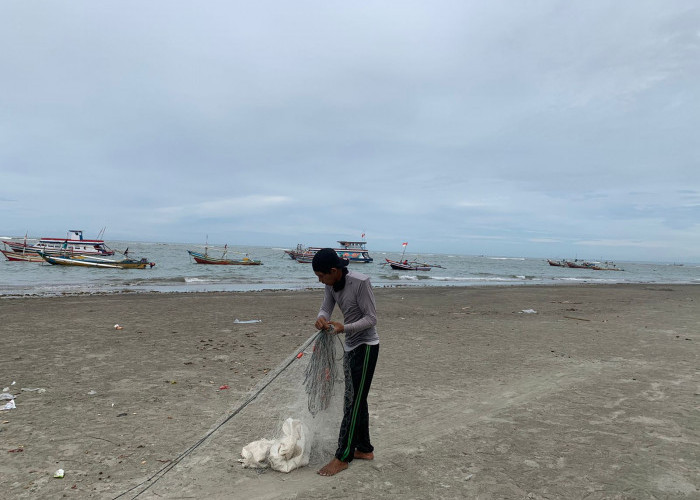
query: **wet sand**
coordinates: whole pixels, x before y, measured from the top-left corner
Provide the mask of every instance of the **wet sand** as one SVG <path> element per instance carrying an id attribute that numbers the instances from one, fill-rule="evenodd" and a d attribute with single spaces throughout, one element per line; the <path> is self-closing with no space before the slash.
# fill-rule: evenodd
<path id="1" fill-rule="evenodd" d="M 352 498 L 607 499 L 698 498 L 700 494 L 700 396 L 699 359 L 700 287 L 689 285 L 552 286 L 376 289 L 381 350 L 369 401 L 375 460 L 351 462 L 349 469 L 331 478 L 318 476 L 314 466 L 284 474 L 243 469 L 238 462 L 241 442 L 235 417 L 138 498 Z M 311 335 L 322 291 L 171 294 L 132 294 L 0 299 L 0 386 L 15 395 L 16 409 L 0 412 L 1 491 L 5 498 L 114 498 L 143 482 L 202 438 L 242 397 Z M 52 477 L 59 467 L 66 471 L 63 480 Z M 138 488 L 119 498 L 134 498 Z M 260 323 L 235 323 L 258 318 Z"/>

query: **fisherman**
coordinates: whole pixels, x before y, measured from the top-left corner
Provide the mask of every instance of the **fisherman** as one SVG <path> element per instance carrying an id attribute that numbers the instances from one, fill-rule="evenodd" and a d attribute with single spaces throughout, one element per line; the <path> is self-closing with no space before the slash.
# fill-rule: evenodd
<path id="1" fill-rule="evenodd" d="M 367 397 L 372 380 L 378 356 L 379 346 L 379 338 L 375 327 L 377 322 L 375 301 L 369 277 L 358 272 L 347 270 L 348 260 L 340 258 L 332 248 L 323 248 L 314 255 L 311 266 L 319 281 L 325 285 L 324 298 L 315 324 L 316 328 L 329 334 L 345 333 L 344 352 L 345 392 L 344 413 L 339 432 L 338 445 L 334 458 L 317 472 L 323 476 L 332 476 L 345 469 L 354 458 L 370 460 L 374 458 L 374 448 L 370 441 Z M 331 321 L 331 315 L 336 303 L 343 314 L 343 322 Z"/>

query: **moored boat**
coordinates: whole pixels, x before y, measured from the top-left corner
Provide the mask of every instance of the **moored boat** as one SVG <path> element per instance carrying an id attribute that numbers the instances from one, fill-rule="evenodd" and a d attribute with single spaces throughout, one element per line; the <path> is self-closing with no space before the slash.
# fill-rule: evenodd
<path id="1" fill-rule="evenodd" d="M 76 255 L 102 255 L 107 256 L 114 255 L 114 250 L 109 249 L 103 239 L 83 239 L 83 230 L 69 230 L 66 238 L 41 237 L 36 244 L 28 244 L 26 236 L 22 242 L 16 241 L 9 241 L 3 242 L 17 253 L 35 252 L 34 253 L 42 252 L 46 254 L 61 254 L 70 253 Z"/>
<path id="2" fill-rule="evenodd" d="M 188 250 L 188 252 L 193 258 L 197 264 L 226 265 L 262 265 L 262 261 L 250 259 L 247 255 L 239 259 L 231 259 L 225 258 L 225 251 L 222 257 L 214 257 L 208 254 L 208 250 L 204 253 Z"/>
<path id="3" fill-rule="evenodd" d="M 307 251 L 300 254 L 298 254 L 295 259 L 298 263 L 312 263 L 313 258 L 316 252 Z"/>
<path id="4" fill-rule="evenodd" d="M 386 263 L 382 264 L 383 265 L 389 264 L 392 269 L 399 270 L 426 271 L 430 271 L 433 267 L 442 268 L 442 266 L 434 264 L 430 264 L 422 262 L 414 261 L 416 260 L 410 261 L 404 259 L 406 248 L 409 243 L 405 242 L 401 244 L 403 248 L 402 254 L 400 260 L 397 261 L 386 258 L 385 257 Z"/>
<path id="5" fill-rule="evenodd" d="M 120 260 L 115 260 L 92 256 L 80 255 L 66 255 L 48 254 L 40 251 L 39 254 L 47 263 L 54 265 L 81 267 L 104 268 L 137 269 L 143 269 L 155 266 L 155 262 L 149 262 L 146 258 L 138 259 L 127 258 Z"/>
<path id="6" fill-rule="evenodd" d="M 16 252 L 9 247 L 7 247 L 11 249 L 4 249 L 0 250 L 7 259 L 8 261 L 25 262 L 43 262 L 42 257 L 38 253 L 29 251 Z"/>
<path id="7" fill-rule="evenodd" d="M 366 241 L 354 241 L 338 240 L 340 247 L 333 248 L 339 257 L 346 259 L 351 263 L 369 263 L 373 262 L 373 258 L 370 255 L 366 247 Z M 314 254 L 322 247 L 309 247 L 306 252 L 307 257 L 309 253 Z"/>
<path id="8" fill-rule="evenodd" d="M 603 265 L 599 265 L 602 264 L 598 262 L 580 261 L 576 258 L 574 261 L 570 261 L 564 260 L 559 264 L 552 263 L 552 261 L 548 260 L 549 264 L 553 266 L 558 266 L 571 268 L 578 269 L 595 270 L 604 271 L 623 271 L 623 269 L 617 267 L 613 262 L 607 262 Z"/>
<path id="9" fill-rule="evenodd" d="M 303 256 L 308 250 L 305 246 L 300 243 L 298 244 L 297 244 L 296 248 L 292 250 L 284 250 L 284 253 L 290 256 L 291 259 L 296 260 L 299 256 Z"/>
<path id="10" fill-rule="evenodd" d="M 433 266 L 423 263 L 413 262 L 415 261 L 409 262 L 408 260 L 400 261 L 395 261 L 385 258 L 387 264 L 389 264 L 392 269 L 399 270 L 425 271 L 430 271 Z"/>

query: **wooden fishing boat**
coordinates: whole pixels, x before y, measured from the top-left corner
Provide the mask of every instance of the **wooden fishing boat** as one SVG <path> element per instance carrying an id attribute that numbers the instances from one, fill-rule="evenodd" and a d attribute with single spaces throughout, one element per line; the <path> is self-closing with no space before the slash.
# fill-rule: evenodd
<path id="1" fill-rule="evenodd" d="M 297 255 L 295 260 L 299 263 L 312 263 L 313 259 L 314 256 L 316 252 L 314 252 L 308 251 Z"/>
<path id="2" fill-rule="evenodd" d="M 225 254 L 217 258 L 209 255 L 207 251 L 204 253 L 188 250 L 188 252 L 193 258 L 197 264 L 226 265 L 262 265 L 261 260 L 253 260 L 246 256 L 239 259 L 231 259 L 225 258 Z"/>
<path id="3" fill-rule="evenodd" d="M 573 261 L 562 261 L 566 267 L 578 269 L 596 270 L 605 271 L 621 271 L 624 270 L 619 268 L 614 264 L 607 261 L 603 267 L 599 262 L 595 262 L 581 261 L 575 260 Z"/>
<path id="4" fill-rule="evenodd" d="M 291 259 L 296 260 L 299 256 L 303 256 L 308 250 L 305 246 L 300 243 L 298 244 L 297 244 L 296 248 L 292 250 L 284 250 L 285 254 L 289 255 Z"/>
<path id="5" fill-rule="evenodd" d="M 406 260 L 402 261 L 394 261 L 389 259 L 385 259 L 387 264 L 389 264 L 392 269 L 399 270 L 424 271 L 430 271 L 433 266 L 423 263 L 413 262 L 415 261 L 410 262 Z"/>
<path id="6" fill-rule="evenodd" d="M 81 267 L 103 268 L 136 269 L 143 269 L 155 266 L 155 263 L 151 262 L 144 258 L 138 260 L 129 258 L 118 260 L 109 259 L 91 256 L 79 255 L 51 255 L 40 251 L 39 254 L 47 263 L 54 265 Z"/>
<path id="7" fill-rule="evenodd" d="M 26 252 L 16 252 L 11 249 L 4 249 L 0 250 L 6 258 L 10 261 L 35 262 L 43 262 L 43 259 L 38 253 L 25 251 Z"/>
<path id="8" fill-rule="evenodd" d="M 430 264 L 416 261 L 415 260 L 411 261 L 404 259 L 405 251 L 407 246 L 407 242 L 402 243 L 403 250 L 402 254 L 401 259 L 397 261 L 385 258 L 386 262 L 383 265 L 389 264 L 391 268 L 396 270 L 419 271 L 429 271 L 435 267 L 440 268 L 444 268 L 442 266 L 434 264 Z"/>

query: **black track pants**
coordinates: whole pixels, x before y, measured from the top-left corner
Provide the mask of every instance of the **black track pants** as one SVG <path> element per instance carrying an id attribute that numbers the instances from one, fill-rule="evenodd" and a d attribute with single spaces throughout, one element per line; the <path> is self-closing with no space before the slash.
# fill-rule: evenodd
<path id="1" fill-rule="evenodd" d="M 367 345 L 363 344 L 344 354 L 345 388 L 344 413 L 339 434 L 338 447 L 335 456 L 340 460 L 346 462 L 352 461 L 356 449 L 367 454 L 375 449 L 371 444 L 369 430 L 369 415 L 367 401 L 367 396 L 369 391 L 378 357 L 379 345 Z"/>

